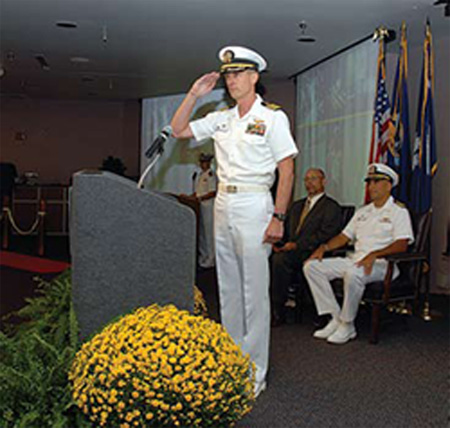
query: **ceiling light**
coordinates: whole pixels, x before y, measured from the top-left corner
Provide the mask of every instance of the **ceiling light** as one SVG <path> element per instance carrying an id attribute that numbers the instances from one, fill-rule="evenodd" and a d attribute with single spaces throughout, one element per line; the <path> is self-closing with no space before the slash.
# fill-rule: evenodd
<path id="1" fill-rule="evenodd" d="M 300 38 L 297 39 L 298 42 L 305 43 L 314 43 L 316 40 L 313 36 L 306 34 L 307 29 L 307 25 L 306 21 L 301 21 L 299 24 L 299 26 L 301 30 L 301 34 Z"/>
<path id="2" fill-rule="evenodd" d="M 72 21 L 57 21 L 55 25 L 61 28 L 65 28 L 70 29 L 77 28 L 77 23 Z"/>

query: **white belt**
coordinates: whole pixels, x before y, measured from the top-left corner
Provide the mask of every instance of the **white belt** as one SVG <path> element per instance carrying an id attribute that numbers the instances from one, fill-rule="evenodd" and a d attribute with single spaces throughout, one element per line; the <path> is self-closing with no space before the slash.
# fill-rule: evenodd
<path id="1" fill-rule="evenodd" d="M 219 183 L 218 187 L 219 191 L 227 193 L 246 193 L 261 192 L 265 192 L 269 191 L 269 187 L 268 186 L 260 185 L 233 185 L 229 184 Z"/>

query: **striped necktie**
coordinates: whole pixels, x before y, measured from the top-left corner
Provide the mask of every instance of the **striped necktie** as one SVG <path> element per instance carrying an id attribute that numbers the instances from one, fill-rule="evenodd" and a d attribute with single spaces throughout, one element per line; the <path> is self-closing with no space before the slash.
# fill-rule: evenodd
<path id="1" fill-rule="evenodd" d="M 307 199 L 304 206 L 302 211 L 301 214 L 298 225 L 295 232 L 296 236 L 300 231 L 306 217 L 309 212 L 310 208 L 311 202 L 310 198 L 307 198 Z"/>

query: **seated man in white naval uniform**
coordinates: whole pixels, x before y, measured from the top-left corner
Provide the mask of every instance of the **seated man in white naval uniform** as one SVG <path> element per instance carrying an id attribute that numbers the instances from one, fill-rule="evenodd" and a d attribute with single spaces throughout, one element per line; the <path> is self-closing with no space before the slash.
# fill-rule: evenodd
<path id="1" fill-rule="evenodd" d="M 319 314 L 331 314 L 332 318 L 326 327 L 314 332 L 314 337 L 335 344 L 344 344 L 357 336 L 354 324 L 360 301 L 367 283 L 382 280 L 386 274 L 387 262 L 383 257 L 395 253 L 406 251 L 409 244 L 414 241 L 410 217 L 407 209 L 395 203 L 391 195 L 391 188 L 398 184 L 398 174 L 385 164 L 370 164 L 366 178 L 371 203 L 359 209 L 342 232 L 317 249 L 304 264 L 304 272 L 309 285 Z M 342 247 L 350 241 L 355 242 L 355 251 L 353 255 L 343 258 L 322 258 L 325 252 Z M 338 304 L 329 281 L 342 277 L 344 282 L 344 297 L 342 307 Z M 400 273 L 395 267 L 394 278 Z"/>
<path id="2" fill-rule="evenodd" d="M 219 183 L 215 204 L 214 220 L 216 260 L 222 323 L 236 343 L 247 353 L 255 364 L 255 396 L 265 389 L 269 352 L 270 314 L 268 257 L 271 250 L 271 245 L 282 238 L 284 230 L 283 223 L 288 203 L 290 199 L 294 174 L 293 159 L 298 152 L 292 137 L 287 116 L 278 107 L 265 103 L 255 90 L 261 74 L 267 64 L 263 57 L 254 51 L 244 47 L 230 46 L 219 51 L 219 58 L 222 62 L 220 72 L 212 72 L 204 75 L 195 81 L 173 118 L 171 123 L 175 137 L 182 138 L 195 137 L 198 141 L 212 136 L 214 143 Z M 221 75 L 235 106 L 227 110 L 214 112 L 201 119 L 189 122 L 197 99 L 207 94 L 213 89 Z M 274 208 L 270 188 L 274 181 L 276 168 L 280 174 Z"/>
<path id="3" fill-rule="evenodd" d="M 215 264 L 215 259 L 213 225 L 213 215 L 214 199 L 216 195 L 217 183 L 216 175 L 211 168 L 211 160 L 215 157 L 211 154 L 201 153 L 199 157 L 201 172 L 196 175 L 195 188 L 195 192 L 193 196 L 197 198 L 200 204 L 199 238 L 198 247 L 199 254 L 198 263 L 203 268 L 212 268 Z"/>

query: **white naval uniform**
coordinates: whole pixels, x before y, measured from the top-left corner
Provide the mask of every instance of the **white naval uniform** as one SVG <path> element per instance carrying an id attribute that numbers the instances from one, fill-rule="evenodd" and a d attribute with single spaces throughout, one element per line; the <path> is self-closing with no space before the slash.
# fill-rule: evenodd
<path id="1" fill-rule="evenodd" d="M 372 252 L 387 247 L 397 240 L 406 239 L 411 243 L 414 241 L 409 212 L 395 203 L 391 196 L 382 207 L 378 208 L 372 203 L 359 209 L 352 218 L 342 233 L 355 243 L 355 252 L 350 256 L 343 258 L 325 258 L 321 261 L 313 260 L 304 264 L 304 272 L 309 285 L 319 314 L 331 314 L 345 322 L 351 322 L 355 319 L 360 301 L 367 283 L 382 280 L 386 274 L 387 266 L 387 261 L 383 259 L 377 259 L 374 264 L 370 275 L 365 275 L 363 267 L 356 267 L 355 263 L 359 261 Z M 341 309 L 336 299 L 330 283 L 334 278 L 343 278 L 344 286 L 344 299 Z M 398 268 L 394 269 L 394 278 L 399 275 Z"/>
<path id="2" fill-rule="evenodd" d="M 217 270 L 218 277 L 222 323 L 236 343 L 242 346 L 243 351 L 249 354 L 256 367 L 256 384 L 260 385 L 264 382 L 268 366 L 270 322 L 269 275 L 268 257 L 271 250 L 270 244 L 263 244 L 264 233 L 271 220 L 273 212 L 273 201 L 269 190 L 274 181 L 277 163 L 286 158 L 295 156 L 298 151 L 291 135 L 288 119 L 284 112 L 265 106 L 259 95 L 247 114 L 240 119 L 237 106 L 227 110 L 210 113 L 204 118 L 189 123 L 196 140 L 213 137 L 215 144 L 215 152 L 218 168 L 219 190 L 215 200 L 214 220 Z M 230 194 L 231 184 L 236 192 Z"/>
<path id="3" fill-rule="evenodd" d="M 214 197 L 200 202 L 199 253 L 199 265 L 204 268 L 209 268 L 214 266 L 215 262 L 214 239 L 213 230 L 213 217 Z M 216 176 L 214 172 L 210 169 L 203 171 L 198 175 L 195 185 L 195 192 L 197 197 L 203 196 L 211 192 L 215 192 L 217 187 Z"/>

